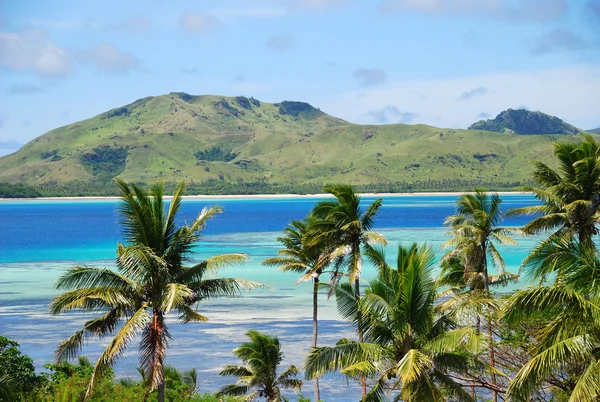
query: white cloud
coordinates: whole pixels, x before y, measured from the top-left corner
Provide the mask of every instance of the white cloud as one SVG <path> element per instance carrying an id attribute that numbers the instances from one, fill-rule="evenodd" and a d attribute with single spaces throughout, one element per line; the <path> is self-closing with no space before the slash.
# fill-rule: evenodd
<path id="1" fill-rule="evenodd" d="M 78 60 L 84 64 L 89 64 L 99 71 L 111 73 L 127 73 L 133 70 L 143 70 L 138 59 L 130 52 L 122 50 L 111 44 L 104 42 L 76 53 Z"/>
<path id="2" fill-rule="evenodd" d="M 494 115 L 508 108 L 514 108 L 524 104 L 533 110 L 538 110 L 556 116 L 578 127 L 589 127 L 597 123 L 600 100 L 597 95 L 600 91 L 600 67 L 592 66 L 580 66 L 567 68 L 549 69 L 524 72 L 512 72 L 489 74 L 452 79 L 412 80 L 391 82 L 384 88 L 367 88 L 342 94 L 336 99 L 321 102 L 322 109 L 332 115 L 356 122 L 366 122 L 370 120 L 366 114 L 370 111 L 393 105 L 399 110 L 408 110 L 420 116 L 413 122 L 428 124 L 440 127 L 467 127 L 475 121 L 483 110 Z M 465 88 L 480 88 L 494 88 L 474 102 L 456 102 L 457 93 L 463 93 Z"/>
<path id="3" fill-rule="evenodd" d="M 362 86 L 370 86 L 382 84 L 387 80 L 387 75 L 385 71 L 381 69 L 375 68 L 371 69 L 367 68 L 359 68 L 353 72 L 353 77 L 359 81 Z"/>
<path id="4" fill-rule="evenodd" d="M 0 67 L 10 68 L 11 70 L 32 72 L 43 77 L 57 78 L 64 77 L 74 68 L 66 50 L 52 42 L 43 30 L 35 29 L 18 32 L 0 32 Z"/>
<path id="5" fill-rule="evenodd" d="M 183 29 L 189 33 L 200 34 L 206 34 L 211 32 L 221 27 L 222 25 L 221 21 L 217 18 L 211 15 L 202 13 L 192 12 L 186 12 L 182 17 L 180 21 L 180 25 Z"/>

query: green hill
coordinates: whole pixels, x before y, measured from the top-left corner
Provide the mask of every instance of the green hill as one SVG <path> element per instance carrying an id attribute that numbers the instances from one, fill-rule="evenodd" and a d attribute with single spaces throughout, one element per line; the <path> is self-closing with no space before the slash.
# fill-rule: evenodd
<path id="1" fill-rule="evenodd" d="M 97 195 L 114 193 L 113 177 L 119 177 L 127 181 L 144 182 L 164 181 L 171 184 L 186 179 L 192 192 L 211 193 L 317 192 L 324 183 L 341 182 L 353 183 L 364 190 L 380 191 L 433 190 L 463 190 L 479 185 L 495 188 L 509 188 L 529 180 L 531 159 L 551 160 L 551 142 L 564 137 L 556 135 L 534 135 L 524 136 L 473 130 L 442 129 L 424 125 L 355 125 L 328 115 L 306 103 L 298 102 L 264 103 L 250 97 L 193 96 L 183 93 L 172 93 L 168 95 L 144 98 L 92 118 L 55 129 L 26 144 L 16 153 L 0 158 L 0 183 L 28 185 L 46 195 Z"/>
<path id="2" fill-rule="evenodd" d="M 473 124 L 468 128 L 471 130 L 484 130 L 502 133 L 506 132 L 525 135 L 540 134 L 558 134 L 571 135 L 578 134 L 581 130 L 565 122 L 557 117 L 548 115 L 541 112 L 535 112 L 522 109 L 509 109 L 500 113 L 494 119 L 482 120 Z"/>

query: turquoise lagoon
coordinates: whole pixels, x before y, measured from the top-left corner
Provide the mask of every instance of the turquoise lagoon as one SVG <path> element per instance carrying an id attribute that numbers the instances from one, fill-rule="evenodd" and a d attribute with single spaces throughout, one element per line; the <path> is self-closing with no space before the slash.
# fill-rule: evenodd
<path id="1" fill-rule="evenodd" d="M 186 199 L 181 210 L 181 223 L 188 222 L 205 206 L 217 203 L 224 207 L 224 212 L 211 221 L 192 259 L 197 261 L 216 254 L 235 252 L 247 253 L 250 258 L 244 266 L 227 268 L 219 275 L 250 279 L 269 285 L 271 289 L 254 290 L 236 298 L 216 299 L 202 304 L 198 310 L 211 319 L 208 323 L 180 325 L 173 318 L 169 323 L 172 335 L 167 362 L 181 369 L 195 368 L 199 370 L 201 391 L 211 392 L 232 380 L 216 375 L 223 365 L 236 362 L 230 351 L 245 338 L 244 333 L 251 328 L 279 336 L 286 355 L 285 363 L 300 366 L 311 342 L 311 283 L 297 283 L 297 275 L 284 273 L 261 265 L 261 261 L 276 254 L 279 247 L 276 238 L 291 219 L 302 219 L 319 199 L 315 197 L 248 199 Z M 55 317 L 48 314 L 48 301 L 57 294 L 52 285 L 66 268 L 78 265 L 113 267 L 116 245 L 120 238 L 117 209 L 119 201 L 109 200 L 38 200 L 22 201 L 0 201 L 0 333 L 20 342 L 23 352 L 33 357 L 38 368 L 51 361 L 55 347 L 89 319 L 91 315 L 71 314 Z M 408 196 L 386 196 L 374 229 L 385 235 L 389 242 L 387 258 L 393 263 L 398 245 L 415 242 L 432 244 L 439 258 L 444 252 L 440 245 L 448 238 L 442 221 L 454 213 L 455 195 L 428 196 L 412 195 Z M 340 338 L 354 336 L 351 327 L 338 316 L 334 300 L 328 300 L 323 293 L 320 300 L 320 345 L 333 344 Z M 357 393 L 354 384 L 347 386 L 339 376 L 329 376 L 322 380 L 322 397 L 328 401 L 350 399 Z M 509 271 L 517 272 L 521 262 L 538 239 L 532 238 L 518 238 L 518 246 L 500 247 Z M 137 347 L 135 343 L 115 367 L 117 375 L 137 378 Z M 503 196 L 502 210 L 536 203 L 530 195 L 512 194 Z M 94 339 L 80 353 L 94 359 L 108 343 L 108 339 Z M 505 226 L 519 226 L 526 222 L 526 218 L 505 220 Z M 375 276 L 374 268 L 366 265 L 362 276 L 367 280 Z M 308 397 L 313 391 L 308 382 L 303 391 Z M 523 281 L 505 291 L 528 285 Z M 375 197 L 363 197 L 365 205 Z"/>

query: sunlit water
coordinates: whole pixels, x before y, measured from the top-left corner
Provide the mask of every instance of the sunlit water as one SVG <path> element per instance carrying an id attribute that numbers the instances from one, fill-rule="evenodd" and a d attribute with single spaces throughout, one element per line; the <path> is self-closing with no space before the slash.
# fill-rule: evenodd
<path id="1" fill-rule="evenodd" d="M 245 340 L 245 331 L 255 329 L 280 337 L 286 357 L 284 364 L 301 365 L 311 342 L 312 324 L 312 286 L 309 282 L 296 285 L 298 276 L 262 266 L 260 261 L 276 255 L 279 245 L 276 240 L 283 228 L 293 219 L 301 219 L 310 211 L 318 198 L 292 198 L 288 199 L 257 199 L 185 200 L 181 212 L 182 223 L 191 221 L 202 207 L 216 203 L 223 205 L 225 212 L 211 221 L 193 259 L 200 260 L 217 254 L 235 252 L 247 253 L 251 258 L 244 266 L 227 268 L 219 275 L 249 279 L 269 285 L 270 289 L 254 290 L 236 298 L 218 299 L 203 303 L 199 311 L 211 319 L 206 323 L 181 325 L 169 319 L 170 330 L 173 338 L 170 344 L 167 363 L 182 369 L 197 368 L 199 373 L 201 391 L 211 392 L 234 380 L 216 375 L 223 365 L 238 363 L 231 353 L 234 347 Z M 52 354 L 58 343 L 80 328 L 92 315 L 74 314 L 51 316 L 48 312 L 48 301 L 58 293 L 53 287 L 56 280 L 66 268 L 79 265 L 113 268 L 116 244 L 120 239 L 116 201 L 32 201 L 0 201 L 0 334 L 19 341 L 23 352 L 33 357 L 38 369 L 52 360 Z M 398 245 L 415 242 L 433 245 L 439 258 L 444 252 L 440 246 L 448 238 L 442 225 L 445 218 L 454 213 L 455 196 L 387 196 L 376 222 L 375 230 L 385 235 L 389 242 L 387 258 L 393 263 Z M 340 338 L 353 336 L 352 328 L 337 315 L 335 303 L 323 294 L 320 299 L 320 345 L 332 345 Z M 338 375 L 322 379 L 322 398 L 329 401 L 356 399 L 357 387 L 351 383 L 348 387 Z M 510 272 L 517 272 L 521 261 L 537 240 L 533 238 L 518 238 L 519 246 L 499 247 Z M 137 344 L 133 345 L 115 367 L 117 375 L 137 378 Z M 502 210 L 534 204 L 533 198 L 525 195 L 504 195 Z M 80 353 L 94 359 L 108 343 L 108 338 L 89 342 Z M 365 281 L 375 276 L 373 267 L 366 265 L 362 274 Z M 504 221 L 505 226 L 521 226 L 526 220 L 522 218 Z M 312 395 L 312 386 L 306 382 L 303 393 L 308 396 Z M 523 281 L 505 291 L 527 285 Z M 366 197 L 362 200 L 367 203 L 375 199 Z"/>

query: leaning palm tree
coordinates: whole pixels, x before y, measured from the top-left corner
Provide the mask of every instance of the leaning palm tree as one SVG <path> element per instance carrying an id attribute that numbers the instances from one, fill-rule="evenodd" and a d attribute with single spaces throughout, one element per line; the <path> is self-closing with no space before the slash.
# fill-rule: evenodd
<path id="1" fill-rule="evenodd" d="M 128 185 L 119 179 L 117 183 L 122 193 L 119 211 L 126 244 L 117 243 L 117 271 L 80 266 L 68 270 L 56 283 L 57 289 L 67 291 L 52 300 L 50 304 L 50 313 L 57 314 L 73 310 L 101 313 L 99 317 L 86 322 L 83 327 L 59 345 L 55 353 L 56 360 L 61 361 L 74 357 L 88 339 L 93 336 L 103 337 L 115 333 L 111 341 L 96 362 L 86 396 L 90 395 L 97 377 L 110 368 L 123 353 L 136 336 L 140 335 L 140 366 L 151 390 L 157 390 L 159 402 L 164 401 L 164 366 L 170 334 L 164 316 L 176 310 L 182 323 L 207 321 L 206 317 L 195 310 L 194 305 L 207 298 L 236 295 L 242 289 L 249 289 L 260 285 L 254 282 L 231 278 L 206 277 L 224 265 L 242 263 L 247 257 L 242 254 L 229 254 L 212 257 L 191 267 L 183 266 L 189 261 L 192 251 L 209 219 L 223 210 L 217 206 L 204 208 L 191 224 L 177 227 L 176 220 L 182 202 L 183 184 L 178 185 L 168 208 L 163 202 L 163 185 L 153 185 L 148 192 L 136 185 Z"/>
<path id="2" fill-rule="evenodd" d="M 558 170 L 554 170 L 542 162 L 534 162 L 533 178 L 538 187 L 529 186 L 520 188 L 524 191 L 531 192 L 542 204 L 509 210 L 508 214 L 513 216 L 532 215 L 536 217 L 523 227 L 523 233 L 530 235 L 552 231 L 551 235 L 537 246 L 529 257 L 522 264 L 530 278 L 545 280 L 554 267 L 542 266 L 530 266 L 530 259 L 541 253 L 546 253 L 553 243 L 562 238 L 576 239 L 581 243 L 592 243 L 593 236 L 598 234 L 598 224 L 600 222 L 600 144 L 590 134 L 582 134 L 584 140 L 580 143 L 570 142 L 566 143 L 558 142 L 553 144 L 554 152 L 559 165 Z"/>
<path id="3" fill-rule="evenodd" d="M 532 352 L 534 357 L 525 364 L 512 380 L 506 395 L 514 400 L 527 400 L 533 391 L 554 374 L 558 374 L 567 379 L 561 386 L 563 392 L 567 392 L 570 401 L 592 402 L 600 399 L 600 259 L 595 248 L 577 241 L 569 241 L 563 238 L 556 241 L 552 254 L 547 256 L 561 265 L 562 269 L 556 273 L 554 284 L 527 288 L 513 295 L 503 309 L 502 319 L 508 323 L 517 325 L 522 322 L 529 322 L 534 319 L 542 323 L 537 333 L 539 340 L 537 347 Z"/>
<path id="4" fill-rule="evenodd" d="M 511 235 L 518 233 L 516 229 L 501 227 L 502 213 L 500 208 L 501 200 L 497 193 L 489 193 L 482 189 L 475 189 L 474 194 L 464 194 L 459 197 L 456 204 L 456 214 L 445 219 L 444 225 L 451 228 L 449 234 L 453 237 L 445 243 L 444 247 L 454 247 L 443 259 L 446 266 L 443 272 L 443 278 L 456 280 L 456 271 L 462 271 L 462 282 L 456 282 L 469 287 L 470 297 L 462 299 L 473 305 L 472 301 L 476 299 L 479 312 L 485 312 L 479 306 L 494 306 L 490 299 L 490 275 L 488 269 L 488 264 L 495 266 L 498 271 L 498 276 L 492 279 L 499 282 L 514 280 L 514 277 L 505 272 L 505 263 L 497 249 L 495 243 L 504 244 L 516 244 Z M 487 311 L 488 337 L 491 367 L 495 366 L 491 313 Z M 478 314 L 476 320 L 476 326 L 479 331 L 480 319 Z M 492 373 L 492 385 L 496 385 L 496 376 Z M 497 391 L 493 389 L 493 400 L 497 401 Z M 450 302 L 457 302 L 456 298 Z"/>
<path id="5" fill-rule="evenodd" d="M 305 363 L 305 375 L 310 378 L 322 375 L 327 372 L 338 371 L 352 378 L 370 377 L 375 381 L 367 394 L 363 396 L 362 401 L 385 401 L 387 397 L 393 396 L 394 400 L 417 401 L 445 401 L 447 396 L 452 396 L 455 400 L 470 401 L 474 399 L 463 388 L 463 384 L 453 380 L 451 373 L 463 373 L 467 368 L 476 369 L 481 366 L 469 352 L 480 352 L 480 337 L 472 327 L 452 329 L 453 325 L 447 317 L 435 315 L 436 284 L 432 277 L 435 256 L 431 248 L 414 244 L 410 247 L 399 247 L 397 269 L 386 264 L 384 255 L 374 258 L 378 252 L 371 249 L 370 258 L 378 260 L 379 276 L 369 284 L 362 299 L 357 300 L 348 285 L 343 284 L 338 291 L 338 308 L 341 314 L 363 329 L 365 342 L 358 342 L 342 339 L 335 346 L 315 348 L 309 353 Z M 361 321 L 356 321 L 360 313 Z"/>
<path id="6" fill-rule="evenodd" d="M 303 381 L 295 378 L 298 373 L 298 369 L 292 365 L 277 376 L 277 370 L 284 357 L 278 338 L 269 336 L 254 330 L 249 330 L 246 335 L 250 338 L 250 342 L 245 342 L 233 350 L 233 354 L 241 360 L 245 365 L 228 365 L 218 374 L 222 376 L 233 376 L 239 378 L 238 382 L 222 387 L 216 395 L 246 396 L 245 400 L 251 401 L 263 396 L 267 402 L 279 402 L 285 399 L 281 395 L 281 388 L 300 391 Z"/>
<path id="7" fill-rule="evenodd" d="M 360 278 L 363 263 L 362 250 L 374 244 L 387 244 L 385 237 L 380 234 L 370 231 L 373 227 L 375 218 L 383 202 L 382 198 L 378 198 L 363 211 L 360 205 L 361 198 L 351 185 L 342 185 L 325 186 L 324 191 L 333 195 L 337 199 L 322 201 L 316 204 L 312 211 L 312 216 L 318 220 L 312 226 L 313 233 L 312 238 L 314 243 L 325 243 L 347 248 L 348 267 L 347 272 L 350 282 L 354 282 L 354 292 L 356 299 L 360 299 Z M 358 328 L 359 343 L 363 341 L 362 325 Z M 362 394 L 366 394 L 366 382 L 362 380 Z M 356 319 L 360 321 L 360 316 Z"/>
<path id="8" fill-rule="evenodd" d="M 330 263 L 333 256 L 331 247 L 326 244 L 311 244 L 312 240 L 309 236 L 312 219 L 308 218 L 302 221 L 293 220 L 290 224 L 284 231 L 284 236 L 278 238 L 278 241 L 285 247 L 277 252 L 279 256 L 267 259 L 262 263 L 265 265 L 278 267 L 281 271 L 301 273 L 302 275 L 299 282 L 312 278 L 313 280 L 313 323 L 312 346 L 313 348 L 317 346 L 318 329 L 318 301 L 319 279 L 324 270 Z M 320 394 L 318 378 L 313 379 L 314 395 L 314 401 L 320 401 Z"/>

